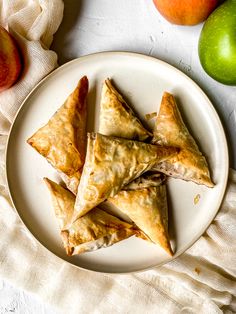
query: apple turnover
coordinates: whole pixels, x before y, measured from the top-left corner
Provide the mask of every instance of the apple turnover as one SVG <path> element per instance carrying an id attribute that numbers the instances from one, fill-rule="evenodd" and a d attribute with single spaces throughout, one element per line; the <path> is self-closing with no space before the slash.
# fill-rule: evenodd
<path id="1" fill-rule="evenodd" d="M 165 161 L 159 163 L 155 165 L 155 170 L 162 172 L 169 176 L 181 179 L 188 181 L 192 181 L 198 184 L 206 185 L 208 187 L 213 187 L 214 185 L 210 177 L 210 173 L 206 159 L 200 151 L 194 139 L 189 132 L 182 118 L 173 95 L 166 92 L 163 95 L 159 113 L 156 120 L 154 131 L 153 143 L 161 145 L 175 146 L 180 148 L 180 153 Z"/>
<path id="2" fill-rule="evenodd" d="M 122 95 L 116 90 L 109 79 L 106 79 L 103 84 L 101 96 L 100 109 L 100 114 L 99 133 L 110 136 L 114 136 L 124 138 L 136 140 L 143 141 L 152 135 L 149 131 L 146 130 L 131 108 L 124 99 Z"/>
<path id="3" fill-rule="evenodd" d="M 63 104 L 48 122 L 46 125 L 41 128 L 31 137 L 26 141 L 50 162 L 55 169 L 62 173 L 63 177 L 74 192 L 77 188 L 85 158 L 86 144 L 86 101 L 88 90 L 88 80 L 85 75 L 79 82 L 76 88 Z"/>
<path id="4" fill-rule="evenodd" d="M 66 251 L 69 256 L 97 250 L 97 249 L 107 247 L 136 234 L 138 232 L 133 225 L 129 224 L 110 214 L 98 208 L 95 208 L 88 213 L 71 224 L 71 220 L 74 210 L 75 196 L 68 190 L 47 178 L 43 178 L 50 192 L 54 210 L 59 226 L 63 243 Z"/>
<path id="5" fill-rule="evenodd" d="M 115 196 L 121 189 L 123 187 L 153 167 L 157 163 L 165 160 L 173 156 L 179 152 L 177 148 L 154 145 L 144 143 L 120 138 L 106 136 L 101 134 L 89 133 L 88 138 L 86 158 L 76 198 L 74 220 L 82 216 L 94 207 L 110 197 Z"/>
<path id="6" fill-rule="evenodd" d="M 142 177 L 142 180 L 136 180 L 131 184 L 114 196 L 109 198 L 109 202 L 113 204 L 130 218 L 144 233 L 152 242 L 161 246 L 169 255 L 173 255 L 169 239 L 168 230 L 168 209 L 166 191 L 166 185 L 162 184 L 163 180 L 159 174 Z"/>

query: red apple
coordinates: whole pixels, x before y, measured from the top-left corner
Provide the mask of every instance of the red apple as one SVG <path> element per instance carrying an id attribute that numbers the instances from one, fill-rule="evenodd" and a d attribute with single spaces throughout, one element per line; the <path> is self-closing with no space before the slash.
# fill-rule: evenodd
<path id="1" fill-rule="evenodd" d="M 16 43 L 14 39 L 4 28 L 0 26 L 0 92 L 12 86 L 19 76 L 19 75 L 21 71 L 21 61 L 18 49 Z"/>
<path id="2" fill-rule="evenodd" d="M 222 0 L 153 0 L 154 3 L 159 12 L 170 22 L 174 24 L 183 25 L 195 25 L 205 20 Z"/>

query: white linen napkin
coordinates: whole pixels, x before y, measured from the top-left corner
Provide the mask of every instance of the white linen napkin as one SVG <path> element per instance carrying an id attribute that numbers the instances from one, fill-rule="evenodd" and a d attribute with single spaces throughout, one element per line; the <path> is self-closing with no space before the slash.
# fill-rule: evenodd
<path id="1" fill-rule="evenodd" d="M 28 291 L 36 294 L 65 313 L 156 313 L 232 313 L 236 312 L 236 172 L 231 170 L 225 199 L 217 216 L 207 231 L 188 251 L 178 258 L 164 266 L 141 273 L 130 275 L 104 275 L 80 270 L 62 261 L 42 247 L 31 235 L 21 222 L 11 204 L 6 190 L 4 153 L 8 130 L 15 114 L 22 100 L 40 79 L 56 67 L 56 54 L 48 49 L 51 43 L 53 35 L 61 22 L 63 10 L 63 4 L 61 0 L 0 0 L 0 23 L 8 27 L 14 34 L 22 47 L 25 61 L 25 69 L 20 81 L 10 89 L 0 94 L 0 150 L 0 276 L 13 284 Z"/>
<path id="2" fill-rule="evenodd" d="M 20 80 L 14 86 L 3 93 L 0 93 L 0 111 L 5 118 L 11 123 L 19 106 L 26 96 L 40 80 L 57 66 L 57 56 L 55 52 L 48 50 L 53 40 L 53 35 L 58 28 L 62 20 L 64 6 L 62 0 L 0 0 L 0 24 L 11 32 L 16 39 L 21 49 L 24 63 L 24 68 Z"/>
<path id="3" fill-rule="evenodd" d="M 29 233 L 22 224 L 6 197 L 0 196 L 0 277 L 7 279 L 15 285 L 41 296 L 44 300 L 57 307 L 64 313 L 155 313 L 210 313 L 236 313 L 236 307 L 236 202 L 236 172 L 231 170 L 230 177 L 225 199 L 217 216 L 207 231 L 188 251 L 178 258 L 162 267 L 131 275 L 106 275 L 80 270 L 60 260 L 41 246 Z M 4 145 L 1 145 L 1 153 L 4 149 Z"/>

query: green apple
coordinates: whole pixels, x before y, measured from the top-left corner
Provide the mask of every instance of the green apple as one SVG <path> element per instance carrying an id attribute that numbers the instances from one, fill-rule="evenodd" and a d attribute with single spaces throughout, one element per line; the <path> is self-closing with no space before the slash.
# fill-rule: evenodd
<path id="1" fill-rule="evenodd" d="M 200 36 L 198 49 L 200 61 L 205 71 L 214 79 L 224 84 L 231 85 L 236 85 L 236 0 L 227 0 L 211 14 L 205 23 Z"/>

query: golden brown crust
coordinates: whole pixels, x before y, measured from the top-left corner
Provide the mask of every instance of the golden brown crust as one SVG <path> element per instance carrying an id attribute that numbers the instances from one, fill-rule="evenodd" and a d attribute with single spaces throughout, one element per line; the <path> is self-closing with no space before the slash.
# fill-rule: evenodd
<path id="1" fill-rule="evenodd" d="M 134 139 L 145 140 L 149 136 L 148 132 L 144 132 L 145 130 L 140 122 L 132 111 L 125 102 L 120 94 L 114 88 L 109 80 L 106 80 L 103 85 L 102 92 L 100 107 L 100 121 L 99 132 L 106 135 L 111 136 L 112 135 L 134 140 Z M 123 190 L 134 190 L 146 188 L 153 186 L 160 186 L 165 179 L 165 175 L 154 173 L 147 173 L 138 178 L 131 182 L 127 185 L 123 187 Z M 150 242 L 152 242 L 148 236 L 143 231 L 139 229 L 136 234 L 136 236 Z M 125 213 L 129 216 L 128 212 Z M 135 207 L 135 201 L 134 204 Z"/>
<path id="2" fill-rule="evenodd" d="M 64 241 L 64 245 L 68 253 L 73 255 L 91 251 L 98 249 L 102 247 L 106 247 L 118 242 L 131 236 L 136 234 L 136 230 L 132 227 L 134 226 L 122 221 L 118 218 L 114 216 L 107 213 L 99 208 L 95 208 L 88 213 L 82 217 L 76 220 L 67 231 L 63 233 Z"/>
<path id="3" fill-rule="evenodd" d="M 31 137 L 26 141 L 42 155 L 58 170 L 64 173 L 68 176 L 73 176 L 83 165 L 85 157 L 86 136 L 86 132 L 85 128 L 86 124 L 86 99 L 88 91 L 88 80 L 85 75 L 79 82 L 73 93 L 68 97 L 66 101 L 53 116 L 46 125 L 41 128 Z"/>
<path id="4" fill-rule="evenodd" d="M 80 180 L 82 172 L 82 168 L 72 176 L 70 177 L 63 173 L 60 173 L 60 175 L 62 179 L 65 183 L 67 188 L 75 195 L 77 194 L 78 187 Z"/>
<path id="5" fill-rule="evenodd" d="M 159 113 L 155 125 L 153 143 L 178 147 L 181 149 L 179 154 L 167 160 L 156 165 L 154 170 L 160 171 L 170 176 L 194 182 L 198 184 L 203 184 L 209 187 L 213 187 L 214 185 L 211 180 L 208 166 L 205 158 L 200 151 L 195 141 L 189 132 L 182 119 L 173 95 L 166 92 L 164 92 Z"/>
<path id="6" fill-rule="evenodd" d="M 68 190 L 62 187 L 62 186 L 47 178 L 44 178 L 44 182 L 45 182 L 50 192 L 52 200 L 54 211 L 59 224 L 60 229 L 64 229 L 68 228 L 71 224 L 71 221 L 74 209 L 75 196 Z"/>
<path id="7" fill-rule="evenodd" d="M 173 252 L 171 248 L 168 233 L 168 214 L 166 192 L 166 188 L 164 184 L 159 186 L 154 186 L 137 190 L 121 191 L 116 195 L 112 198 L 109 198 L 109 201 L 114 204 L 117 208 L 127 215 L 144 233 L 153 242 L 160 245 L 168 254 L 173 255 Z M 143 239 L 143 233 L 139 236 Z"/>
<path id="8" fill-rule="evenodd" d="M 70 245 L 69 236 L 70 235 L 68 230 L 62 230 L 61 232 L 61 236 L 63 243 L 65 249 L 68 256 L 72 256 L 74 252 L 74 247 Z"/>
<path id="9" fill-rule="evenodd" d="M 102 92 L 100 106 L 100 116 L 99 133 L 110 136 L 115 136 L 130 139 L 138 140 L 143 141 L 153 135 L 144 128 L 141 122 L 137 117 L 133 111 L 123 98 L 121 94 L 114 87 L 108 78 L 104 83 L 102 88 Z"/>
<path id="10" fill-rule="evenodd" d="M 111 196 L 111 197 L 118 193 L 121 188 L 138 177 L 146 171 L 153 167 L 155 163 L 165 160 L 175 155 L 179 150 L 175 148 L 163 147 L 130 140 L 106 136 L 99 134 L 88 134 L 88 142 L 86 159 L 78 190 L 75 207 L 74 220 L 82 216 L 102 202 Z"/>
<path id="11" fill-rule="evenodd" d="M 60 226 L 62 240 L 66 251 L 69 256 L 82 253 L 109 246 L 124 239 L 136 234 L 137 230 L 131 224 L 127 223 L 112 215 L 100 209 L 96 208 L 77 220 L 71 225 L 71 219 L 74 209 L 75 197 L 72 193 L 58 184 L 46 178 L 43 178 L 51 194 L 54 210 Z"/>
<path id="12" fill-rule="evenodd" d="M 134 190 L 152 186 L 158 186 L 162 184 L 166 179 L 166 178 L 165 174 L 161 173 L 154 172 L 154 173 L 151 172 L 147 172 L 130 183 L 123 187 L 123 190 Z M 75 195 L 77 195 L 78 186 L 79 184 L 82 172 L 78 171 L 74 176 L 70 177 L 62 173 L 60 174 L 68 189 Z"/>

